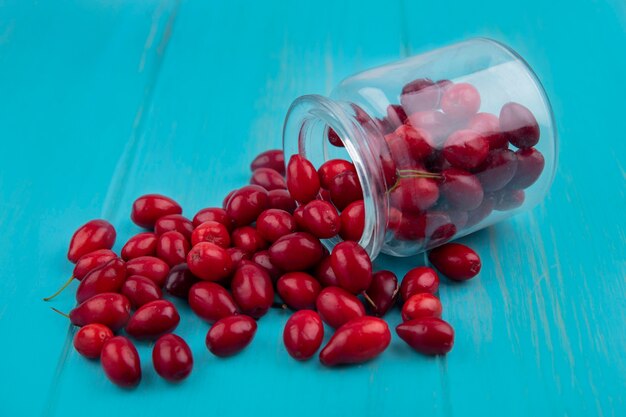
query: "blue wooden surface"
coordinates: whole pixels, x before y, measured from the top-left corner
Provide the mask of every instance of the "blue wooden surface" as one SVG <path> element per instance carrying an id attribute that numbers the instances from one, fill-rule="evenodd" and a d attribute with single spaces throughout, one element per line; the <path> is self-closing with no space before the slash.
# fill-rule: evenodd
<path id="1" fill-rule="evenodd" d="M 279 2 L 193 1 L 0 0 L 0 271 L 0 416 L 157 415 L 174 412 L 184 415 L 395 415 L 626 416 L 626 208 L 624 156 L 626 152 L 626 4 L 619 0 L 604 2 L 575 1 L 566 6 L 535 0 L 469 2 L 353 1 Z M 461 286 L 444 282 L 440 291 L 447 318 L 457 330 L 456 348 L 445 358 L 432 359 L 414 354 L 396 338 L 382 357 L 361 367 L 325 370 L 315 360 L 299 365 L 286 354 L 280 340 L 287 313 L 274 311 L 260 321 L 257 337 L 244 354 L 218 361 L 203 347 L 207 326 L 181 306 L 184 319 L 177 332 L 190 341 L 196 360 L 194 372 L 184 384 L 168 385 L 151 370 L 149 343 L 139 346 L 145 376 L 139 388 L 128 393 L 113 386 L 104 378 L 97 362 L 86 361 L 70 348 L 69 324 L 40 301 L 72 272 L 64 253 L 73 229 L 92 217 L 106 217 L 119 227 L 118 248 L 136 230 L 127 216 L 133 198 L 145 192 L 164 192 L 180 200 L 189 216 L 203 206 L 219 204 L 225 192 L 248 181 L 247 163 L 258 151 L 278 146 L 285 109 L 295 97 L 307 93 L 327 93 L 339 80 L 357 71 L 472 36 L 489 36 L 511 45 L 534 66 L 552 100 L 561 141 L 559 169 L 548 199 L 535 210 L 463 239 L 480 252 L 484 266 L 479 278 Z M 401 260 L 380 257 L 376 263 L 401 273 L 425 260 L 420 256 Z M 70 310 L 74 299 L 69 291 L 52 304 L 63 310 Z M 388 317 L 393 325 L 400 321 L 397 310 Z"/>

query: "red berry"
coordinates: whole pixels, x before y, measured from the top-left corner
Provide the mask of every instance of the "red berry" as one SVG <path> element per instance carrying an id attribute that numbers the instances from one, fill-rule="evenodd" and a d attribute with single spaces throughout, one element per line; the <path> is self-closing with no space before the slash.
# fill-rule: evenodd
<path id="1" fill-rule="evenodd" d="M 256 226 L 258 232 L 265 241 L 274 242 L 283 236 L 295 232 L 296 228 L 296 224 L 293 216 L 284 210 L 276 209 L 268 209 L 261 213 L 257 219 Z"/>
<path id="2" fill-rule="evenodd" d="M 134 275 L 127 278 L 121 289 L 121 293 L 128 298 L 133 308 L 138 308 L 150 302 L 158 300 L 162 298 L 162 291 L 152 280 L 138 275 Z"/>
<path id="3" fill-rule="evenodd" d="M 229 254 L 224 248 L 209 242 L 200 242 L 191 249 L 187 256 L 187 263 L 190 270 L 195 276 L 201 279 L 209 281 L 218 281 L 229 276 L 232 272 L 233 266 L 232 260 Z"/>
<path id="4" fill-rule="evenodd" d="M 315 311 L 309 310 L 301 310 L 294 313 L 288 320 L 285 326 L 283 334 L 283 340 L 288 353 L 296 360 L 306 360 L 312 357 L 320 347 L 323 340 L 324 330 L 322 322 L 319 316 Z"/>
<path id="5" fill-rule="evenodd" d="M 402 323 L 396 327 L 397 334 L 410 346 L 415 350 L 420 353 L 428 355 L 443 355 L 447 353 L 452 349 L 454 341 L 454 332 L 451 326 L 447 322 L 435 317 L 423 317 Z"/>
<path id="6" fill-rule="evenodd" d="M 439 197 L 439 189 L 435 180 L 428 178 L 409 177 L 400 179 L 396 188 L 391 192 L 390 196 L 392 205 L 398 208 L 404 212 L 415 213 L 421 212 L 433 206 Z"/>
<path id="7" fill-rule="evenodd" d="M 438 142 L 448 136 L 451 131 L 451 123 L 449 123 L 449 117 L 440 111 L 428 110 L 426 111 L 421 111 L 409 114 L 408 118 L 410 125 L 426 130 L 430 134 L 432 138 Z"/>
<path id="8" fill-rule="evenodd" d="M 524 190 L 511 190 L 507 189 L 499 191 L 495 195 L 495 204 L 494 209 L 500 211 L 506 211 L 515 209 L 521 207 L 524 202 L 525 198 L 525 194 Z"/>
<path id="9" fill-rule="evenodd" d="M 410 125 L 402 125 L 395 130 L 394 134 L 404 143 L 405 151 L 415 161 L 423 160 L 429 156 L 433 151 L 433 140 L 430 135 L 426 130 L 414 127 Z"/>
<path id="10" fill-rule="evenodd" d="M 214 355 L 222 357 L 230 356 L 239 352 L 249 345 L 255 335 L 257 328 L 256 322 L 250 317 L 243 315 L 238 315 L 221 319 L 214 324 L 209 330 L 206 337 L 206 346 Z"/>
<path id="11" fill-rule="evenodd" d="M 296 203 L 291 196 L 287 190 L 272 190 L 268 192 L 268 208 L 276 209 L 280 209 L 292 214 L 296 208 Z"/>
<path id="12" fill-rule="evenodd" d="M 194 227 L 191 221 L 185 217 L 179 214 L 175 214 L 171 215 L 167 215 L 162 217 L 157 220 L 154 227 L 155 233 L 159 236 L 167 232 L 172 231 L 176 231 L 182 234 L 186 238 L 184 239 L 190 240 Z"/>
<path id="13" fill-rule="evenodd" d="M 232 197 L 228 201 L 226 205 L 226 212 L 234 221 L 236 226 L 245 226 L 255 221 L 261 212 L 267 208 L 268 202 L 268 191 L 261 187 L 256 185 L 249 185 L 241 188 L 233 193 Z"/>
<path id="14" fill-rule="evenodd" d="M 400 291 L 402 298 L 405 302 L 413 295 L 421 293 L 427 293 L 434 294 L 437 292 L 439 285 L 439 277 L 434 269 L 427 267 L 417 267 L 408 271 L 401 282 Z"/>
<path id="15" fill-rule="evenodd" d="M 267 243 L 255 227 L 249 226 L 244 226 L 234 230 L 231 236 L 233 246 L 240 248 L 249 253 L 254 253 L 267 247 Z"/>
<path id="16" fill-rule="evenodd" d="M 102 324 L 108 327 L 113 331 L 119 330 L 125 326 L 130 317 L 130 302 L 125 296 L 115 293 L 101 293 L 92 297 L 80 304 L 71 311 L 69 315 L 71 323 L 76 326 L 82 327 L 88 324 L 97 323 Z"/>
<path id="17" fill-rule="evenodd" d="M 192 221 L 194 228 L 196 228 L 205 222 L 210 221 L 215 221 L 222 224 L 227 228 L 230 233 L 234 227 L 234 222 L 226 212 L 223 208 L 212 207 L 210 208 L 205 208 L 199 211 L 194 217 Z"/>
<path id="18" fill-rule="evenodd" d="M 136 275 L 140 275 L 148 278 L 155 282 L 158 287 L 162 287 L 169 273 L 170 269 L 167 263 L 158 258 L 150 256 L 143 256 L 129 260 L 126 264 L 126 276 Z"/>
<path id="19" fill-rule="evenodd" d="M 193 358 L 191 350 L 186 342 L 179 336 L 172 334 L 168 334 L 159 338 L 156 342 L 153 349 L 152 354 L 153 365 L 157 373 L 163 378 L 169 381 L 176 382 L 184 379 L 191 373 L 193 366 Z"/>
<path id="20" fill-rule="evenodd" d="M 329 189 L 331 199 L 337 209 L 342 210 L 348 206 L 352 202 L 363 199 L 363 194 L 361 185 L 357 174 L 351 171 L 346 171 L 334 177 L 330 180 Z"/>
<path id="21" fill-rule="evenodd" d="M 269 309 L 272 305 L 274 298 L 274 291 L 271 279 L 267 271 L 260 266 L 252 262 L 246 261 L 237 269 L 232 279 L 231 288 L 234 299 L 243 313 L 257 319 L 266 314 Z"/>
<path id="22" fill-rule="evenodd" d="M 176 231 L 168 231 L 159 236 L 156 252 L 158 257 L 167 263 L 171 267 L 183 263 L 185 263 L 187 254 L 190 249 L 189 241 L 180 233 Z"/>
<path id="23" fill-rule="evenodd" d="M 73 344 L 77 352 L 86 357 L 92 359 L 99 358 L 103 347 L 106 341 L 114 336 L 113 332 L 106 326 L 101 324 L 93 323 L 80 328 L 74 337 Z"/>
<path id="24" fill-rule="evenodd" d="M 97 294 L 111 292 L 119 292 L 120 289 L 126 277 L 126 268 L 124 262 L 119 258 L 115 258 L 99 268 L 93 270 L 86 275 L 80 283 L 76 291 L 76 300 L 81 303 Z"/>
<path id="25" fill-rule="evenodd" d="M 166 279 L 164 286 L 165 290 L 171 295 L 180 298 L 187 299 L 190 290 L 193 285 L 199 281 L 199 279 L 193 275 L 189 269 L 187 264 L 183 263 L 175 266 L 170 271 Z"/>
<path id="26" fill-rule="evenodd" d="M 323 287 L 327 287 L 331 286 L 338 287 L 339 285 L 337 278 L 332 269 L 330 255 L 321 260 L 315 270 L 315 275 L 317 279 Z"/>
<path id="27" fill-rule="evenodd" d="M 212 282 L 200 282 L 193 285 L 189 291 L 188 301 L 193 312 L 201 318 L 209 322 L 214 322 L 222 318 L 237 314 L 239 313 L 239 309 L 230 293 L 220 285 Z"/>
<path id="28" fill-rule="evenodd" d="M 286 189 L 286 184 L 285 180 L 281 174 L 273 169 L 269 168 L 259 168 L 254 170 L 253 174 L 250 180 L 250 184 L 257 185 L 262 187 L 269 191 L 277 189 Z"/>
<path id="29" fill-rule="evenodd" d="M 269 250 L 270 257 L 272 264 L 285 271 L 301 271 L 306 270 L 316 265 L 321 259 L 323 255 L 323 249 L 319 239 L 307 233 L 301 232 L 296 232 L 282 237 L 272 244 Z"/>
<path id="30" fill-rule="evenodd" d="M 284 155 L 281 150 L 269 150 L 259 154 L 252 162 L 250 166 L 251 171 L 254 171 L 260 168 L 269 168 L 274 170 L 283 176 L 285 173 L 285 166 Z"/>
<path id="31" fill-rule="evenodd" d="M 393 272 L 385 270 L 381 270 L 374 273 L 372 277 L 372 281 L 369 287 L 365 293 L 367 302 L 369 303 L 372 313 L 378 317 L 385 315 L 388 310 L 395 304 L 399 288 L 397 278 Z"/>
<path id="32" fill-rule="evenodd" d="M 466 228 L 470 228 L 479 223 L 487 217 L 493 210 L 495 206 L 495 198 L 489 194 L 486 194 L 480 206 L 474 210 L 468 211 L 467 214 L 467 221 L 465 225 Z"/>
<path id="33" fill-rule="evenodd" d="M 75 231 L 71 239 L 67 255 L 68 259 L 75 264 L 82 256 L 100 249 L 111 249 L 116 239 L 116 233 L 114 227 L 108 222 L 104 220 L 91 220 L 80 227 Z"/>
<path id="34" fill-rule="evenodd" d="M 474 86 L 468 83 L 457 83 L 447 87 L 443 93 L 441 99 L 441 108 L 446 114 L 459 119 L 465 119 L 477 113 L 480 107 L 481 101 L 480 95 Z"/>
<path id="35" fill-rule="evenodd" d="M 230 246 L 231 242 L 229 231 L 226 226 L 216 221 L 206 221 L 195 228 L 191 237 L 191 243 L 194 247 L 197 243 L 204 242 L 208 242 L 213 243 L 224 248 L 228 248 Z"/>
<path id="36" fill-rule="evenodd" d="M 264 250 L 255 253 L 250 260 L 260 266 L 264 268 L 268 273 L 273 282 L 276 282 L 283 273 L 281 269 L 275 266 L 271 261 L 270 255 L 268 250 Z"/>
<path id="37" fill-rule="evenodd" d="M 340 237 L 345 240 L 358 242 L 361 238 L 364 229 L 365 217 L 365 209 L 363 200 L 358 200 L 348 205 L 340 214 Z"/>
<path id="38" fill-rule="evenodd" d="M 314 166 L 310 162 L 299 155 L 292 155 L 287 166 L 287 187 L 292 197 L 297 201 L 301 203 L 306 203 L 314 199 L 318 194 L 320 187 L 320 180 L 317 172 Z"/>
<path id="39" fill-rule="evenodd" d="M 304 205 L 302 212 L 302 217 L 301 226 L 303 230 L 312 234 L 312 235 L 321 239 L 334 237 L 338 234 L 341 225 L 339 215 L 333 205 L 329 202 L 318 200 L 314 200 Z"/>
<path id="40" fill-rule="evenodd" d="M 148 303 L 139 308 L 130 319 L 125 329 L 127 334 L 137 339 L 144 340 L 153 340 L 166 333 L 170 333 L 176 328 L 180 321 L 180 317 L 176 308 L 170 301 L 164 300 L 157 300 Z"/>
<path id="41" fill-rule="evenodd" d="M 509 102 L 502 107 L 499 118 L 500 124 L 500 129 L 507 140 L 513 145 L 519 148 L 524 149 L 532 148 L 538 143 L 540 136 L 540 129 L 536 119 L 530 110 L 521 104 L 513 102 Z"/>
<path id="42" fill-rule="evenodd" d="M 333 328 L 337 328 L 354 318 L 365 316 L 366 312 L 364 307 L 360 300 L 354 295 L 338 287 L 325 287 L 319 294 L 316 301 L 316 307 L 323 321 Z"/>
<path id="43" fill-rule="evenodd" d="M 400 98 L 403 109 L 410 113 L 424 110 L 428 110 L 436 108 L 440 100 L 440 88 L 431 80 L 427 78 L 419 78 L 408 83 L 403 87 Z"/>
<path id="44" fill-rule="evenodd" d="M 485 161 L 489 153 L 489 145 L 485 138 L 479 133 L 469 130 L 458 130 L 450 135 L 444 144 L 443 155 L 448 162 L 454 166 L 468 171 L 478 167 Z"/>
<path id="45" fill-rule="evenodd" d="M 344 147 L 344 145 L 341 139 L 335 131 L 331 127 L 330 129 L 329 127 L 327 136 L 329 141 L 333 146 L 340 147 Z"/>
<path id="46" fill-rule="evenodd" d="M 102 266 L 117 257 L 115 253 L 109 249 L 100 249 L 84 255 L 76 262 L 73 272 L 73 279 L 81 280 L 91 271 Z"/>
<path id="47" fill-rule="evenodd" d="M 150 232 L 142 232 L 130 238 L 123 247 L 121 251 L 121 257 L 126 261 L 143 256 L 153 256 L 156 254 L 157 240 L 157 234 Z"/>
<path id="48" fill-rule="evenodd" d="M 472 210 L 477 208 L 482 202 L 484 195 L 483 188 L 478 178 L 468 172 L 455 168 L 450 168 L 442 171 L 443 181 L 440 187 L 440 191 L 442 195 L 451 208 L 461 210 Z"/>
<path id="49" fill-rule="evenodd" d="M 470 120 L 466 128 L 475 131 L 483 135 L 489 144 L 490 150 L 503 149 L 508 149 L 508 139 L 500 132 L 499 121 L 498 117 L 496 115 L 489 113 L 476 113 Z"/>
<path id="50" fill-rule="evenodd" d="M 356 173 L 356 169 L 353 163 L 349 161 L 341 159 L 333 159 L 327 161 L 321 165 L 318 171 L 321 187 L 328 189 L 331 181 L 334 177 L 344 172 L 349 171 Z"/>
<path id="51" fill-rule="evenodd" d="M 461 281 L 467 280 L 477 275 L 481 268 L 481 262 L 477 253 L 470 248 L 464 245 L 456 243 L 449 243 L 432 250 L 428 256 L 430 262 L 441 272 L 449 278 L 454 280 Z"/>
<path id="52" fill-rule="evenodd" d="M 390 131 L 395 129 L 408 121 L 408 117 L 406 112 L 401 105 L 393 104 L 389 104 L 386 111 L 387 115 L 386 119 L 390 126 Z"/>
<path id="53" fill-rule="evenodd" d="M 148 228 L 148 229 L 153 228 L 158 219 L 167 215 L 176 214 L 182 214 L 182 207 L 176 202 L 170 198 L 159 194 L 148 194 L 140 197 L 135 200 L 132 207 L 131 218 L 134 223 L 141 227 Z"/>
<path id="54" fill-rule="evenodd" d="M 126 388 L 131 388 L 137 386 L 141 379 L 141 368 L 139 356 L 137 350 L 134 345 L 128 338 L 121 336 L 117 336 L 109 339 L 104 344 L 100 357 L 101 364 L 104 371 L 109 380 L 119 386 Z"/>
<path id="55" fill-rule="evenodd" d="M 435 317 L 440 318 L 442 313 L 442 305 L 439 299 L 430 293 L 419 293 L 410 297 L 405 303 L 402 308 L 402 320 L 407 321 L 423 317 Z"/>
<path id="56" fill-rule="evenodd" d="M 480 181 L 485 191 L 496 191 L 505 187 L 515 175 L 518 165 L 518 161 L 514 152 L 508 149 L 491 151 L 488 157 L 475 175 Z"/>
<path id="57" fill-rule="evenodd" d="M 529 187 L 537 181 L 543 170 L 545 165 L 545 161 L 543 155 L 533 147 L 529 149 L 521 149 L 515 152 L 515 154 L 517 161 L 517 168 L 513 177 L 507 185 L 507 188 L 514 189 L 524 189 Z"/>
<path id="58" fill-rule="evenodd" d="M 326 366 L 334 366 L 344 364 L 356 364 L 365 362 L 374 358 L 383 352 L 389 344 L 391 339 L 391 335 L 387 323 L 383 320 L 373 317 L 360 317 L 350 321 L 339 328 L 333 335 L 328 343 L 321 352 L 319 357 L 322 364 Z"/>
<path id="59" fill-rule="evenodd" d="M 340 287 L 354 294 L 358 294 L 364 291 L 370 286 L 372 279 L 372 264 L 369 256 L 365 250 L 355 242 L 345 241 L 336 245 L 333 249 L 331 255 L 331 266 L 338 280 Z"/>
<path id="60" fill-rule="evenodd" d="M 222 207 L 225 211 L 226 210 L 228 203 L 232 197 L 238 190 L 232 190 L 225 196 L 222 202 Z M 233 228 L 234 226 L 234 220 L 233 222 Z M 232 218 L 231 219 L 232 221 Z"/>
<path id="61" fill-rule="evenodd" d="M 321 290 L 321 286 L 315 278 L 308 274 L 303 272 L 291 272 L 283 275 L 277 282 L 277 291 L 283 301 L 291 308 L 295 310 L 314 309 L 317 297 Z"/>

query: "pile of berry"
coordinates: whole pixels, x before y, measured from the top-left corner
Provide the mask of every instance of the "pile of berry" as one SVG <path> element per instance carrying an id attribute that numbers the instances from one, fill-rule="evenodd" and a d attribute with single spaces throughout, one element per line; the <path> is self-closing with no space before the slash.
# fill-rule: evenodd
<path id="1" fill-rule="evenodd" d="M 231 356 L 246 347 L 255 335 L 258 320 L 272 307 L 287 308 L 295 311 L 286 324 L 283 336 L 287 352 L 297 360 L 310 359 L 323 343 L 324 322 L 335 332 L 318 356 L 322 364 L 328 366 L 359 363 L 372 359 L 384 351 L 390 343 L 391 334 L 387 324 L 381 317 L 396 304 L 398 293 L 402 301 L 402 323 L 395 329 L 402 340 L 418 352 L 430 355 L 446 354 L 453 346 L 453 328 L 441 318 L 442 306 L 436 295 L 440 279 L 433 268 L 419 267 L 409 270 L 400 284 L 392 271 L 374 271 L 368 253 L 357 243 L 363 231 L 364 209 L 357 178 L 352 163 L 345 160 L 330 160 L 316 170 L 310 162 L 298 155 L 293 156 L 287 165 L 287 181 L 282 151 L 272 150 L 260 154 L 253 162 L 251 184 L 230 192 L 221 208 L 213 207 L 200 210 L 191 220 L 183 216 L 181 206 L 170 198 L 156 194 L 140 196 L 133 204 L 131 218 L 136 225 L 149 230 L 131 237 L 123 247 L 119 256 L 111 250 L 117 237 L 114 227 L 105 220 L 93 220 L 80 227 L 72 237 L 67 257 L 75 266 L 72 279 L 81 281 L 75 293 L 78 305 L 68 314 L 72 324 L 80 328 L 74 339 L 75 350 L 89 358 L 100 358 L 103 369 L 112 382 L 125 387 L 137 386 L 141 378 L 140 358 L 131 339 L 154 340 L 153 362 L 156 372 L 166 380 L 177 381 L 189 376 L 193 365 L 192 351 L 183 339 L 173 334 L 180 320 L 176 307 L 163 297 L 164 290 L 171 296 L 187 299 L 194 313 L 211 324 L 206 337 L 207 348 L 216 356 Z M 429 259 L 438 270 L 453 280 L 467 280 L 480 271 L 480 260 L 474 251 L 460 244 L 449 243 L 430 252 Z M 345 239 L 329 253 L 319 240 L 337 235 Z M 330 193 L 329 201 L 317 200 L 318 195 Z M 114 334 L 124 330 L 126 336 Z"/>

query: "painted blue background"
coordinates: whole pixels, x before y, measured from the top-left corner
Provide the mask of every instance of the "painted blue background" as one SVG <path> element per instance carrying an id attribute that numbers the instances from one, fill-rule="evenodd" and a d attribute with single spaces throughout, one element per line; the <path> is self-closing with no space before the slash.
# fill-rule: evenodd
<path id="1" fill-rule="evenodd" d="M 570 1 L 567 5 L 539 0 L 485 1 L 339 1 L 292 2 L 270 1 L 188 1 L 2 0 L 0 10 L 0 416 L 154 415 L 294 415 L 563 416 L 626 416 L 626 210 L 624 157 L 626 150 L 626 4 L 622 1 Z M 305 93 L 327 93 L 339 81 L 353 72 L 474 36 L 489 36 L 511 45 L 535 67 L 553 103 L 561 142 L 560 167 L 548 198 L 535 210 L 464 239 L 480 252 L 485 263 L 479 278 L 465 285 L 442 284 L 444 315 L 457 329 L 456 347 L 448 357 L 435 359 L 416 355 L 395 338 L 387 353 L 363 366 L 334 370 L 323 369 L 315 360 L 298 365 L 285 352 L 280 339 L 287 314 L 274 311 L 261 321 L 256 340 L 243 354 L 224 361 L 211 356 L 203 345 L 207 325 L 189 316 L 188 308 L 180 306 L 186 318 L 176 332 L 188 339 L 197 360 L 192 376 L 181 385 L 166 385 L 151 369 L 149 344 L 139 346 L 145 375 L 139 389 L 127 393 L 106 381 L 97 362 L 86 361 L 71 349 L 68 322 L 42 302 L 73 270 L 64 256 L 73 229 L 94 216 L 108 218 L 120 228 L 117 249 L 136 229 L 127 217 L 133 197 L 146 192 L 162 192 L 178 198 L 190 215 L 203 206 L 217 205 L 228 190 L 247 182 L 249 159 L 266 148 L 279 147 L 283 117 L 291 100 Z M 379 260 L 400 274 L 424 260 L 420 257 L 398 261 Z M 66 311 L 74 305 L 70 290 L 51 304 Z M 393 325 L 400 320 L 397 311 L 389 317 Z"/>

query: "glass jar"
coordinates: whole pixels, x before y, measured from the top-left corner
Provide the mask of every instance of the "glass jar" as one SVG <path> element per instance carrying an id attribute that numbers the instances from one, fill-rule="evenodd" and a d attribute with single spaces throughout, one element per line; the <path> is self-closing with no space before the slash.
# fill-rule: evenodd
<path id="1" fill-rule="evenodd" d="M 363 229 L 359 242 L 374 259 L 380 252 L 397 256 L 413 255 L 486 227 L 520 212 L 527 211 L 543 199 L 552 183 L 557 161 L 557 139 L 551 106 L 539 80 L 525 61 L 511 49 L 493 40 L 478 38 L 439 49 L 366 71 L 347 78 L 332 91 L 329 97 L 307 95 L 297 98 L 288 110 L 283 133 L 283 143 L 286 162 L 297 153 L 318 168 L 328 160 L 343 159 L 353 162 L 362 192 L 355 198 L 354 186 L 335 184 L 330 193 L 322 187 L 317 198 L 332 201 L 341 211 L 352 200 L 363 198 Z M 323 242 L 330 248 L 342 238 L 336 237 Z"/>

